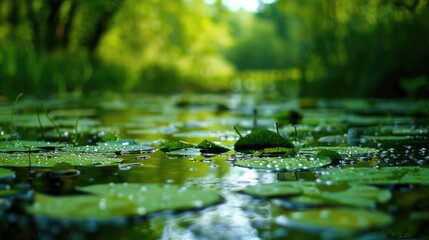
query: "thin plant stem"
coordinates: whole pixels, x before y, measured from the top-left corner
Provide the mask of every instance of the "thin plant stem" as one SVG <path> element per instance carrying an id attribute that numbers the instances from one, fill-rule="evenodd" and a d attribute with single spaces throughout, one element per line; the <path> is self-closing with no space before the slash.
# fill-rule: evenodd
<path id="1" fill-rule="evenodd" d="M 32 166 L 31 161 L 31 147 L 29 146 L 23 146 L 28 149 L 28 158 L 29 168 L 31 169 Z"/>
<path id="2" fill-rule="evenodd" d="M 61 134 L 60 130 L 58 126 L 54 121 L 48 114 L 48 113 L 43 104 L 41 104 L 41 106 L 44 111 L 45 115 L 48 119 L 54 126 L 58 134 L 60 141 L 61 139 Z"/>
<path id="3" fill-rule="evenodd" d="M 240 138 L 243 137 L 239 131 L 237 127 L 238 126 L 235 126 L 233 127 L 236 132 L 240 137 Z"/>
<path id="4" fill-rule="evenodd" d="M 24 93 L 20 93 L 15 99 L 15 100 L 12 111 L 10 121 L 10 134 L 13 135 L 14 131 L 14 126 L 13 122 L 14 120 L 14 114 L 16 106 L 18 100 L 23 94 Z"/>
<path id="5" fill-rule="evenodd" d="M 78 129 L 78 125 L 79 119 L 80 118 L 76 117 L 76 122 L 75 124 L 74 135 L 73 143 L 76 147 L 77 143 Z"/>
<path id="6" fill-rule="evenodd" d="M 279 122 L 275 122 L 276 132 L 280 137 L 279 128 Z M 277 151 L 279 151 L 279 142 L 277 142 Z"/>
<path id="7" fill-rule="evenodd" d="M 38 110 L 37 112 L 37 116 L 39 125 L 41 132 L 43 142 L 45 140 L 44 133 L 44 129 L 41 122 L 40 116 L 40 112 Z"/>

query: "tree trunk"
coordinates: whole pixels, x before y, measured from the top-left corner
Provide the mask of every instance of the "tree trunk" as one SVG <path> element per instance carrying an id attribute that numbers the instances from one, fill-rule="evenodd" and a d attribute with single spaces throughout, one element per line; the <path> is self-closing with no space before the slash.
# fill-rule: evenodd
<path id="1" fill-rule="evenodd" d="M 49 0 L 50 9 L 50 13 L 47 19 L 47 23 L 46 26 L 47 26 L 46 33 L 46 48 L 48 52 L 53 50 L 58 47 L 59 43 L 59 34 L 60 14 L 60 10 L 63 3 L 63 0 Z"/>

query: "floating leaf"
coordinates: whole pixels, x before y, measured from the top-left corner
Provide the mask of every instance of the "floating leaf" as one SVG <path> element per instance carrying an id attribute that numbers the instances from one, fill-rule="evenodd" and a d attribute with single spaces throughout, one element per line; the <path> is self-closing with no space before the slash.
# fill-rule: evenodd
<path id="1" fill-rule="evenodd" d="M 241 160 L 234 161 L 234 165 L 249 168 L 268 170 L 277 171 L 295 171 L 306 170 L 314 168 L 319 168 L 331 164 L 331 159 L 325 156 L 320 156 L 318 157 L 312 157 L 308 158 L 304 157 L 284 158 L 252 158 Z"/>
<path id="2" fill-rule="evenodd" d="M 0 168 L 0 180 L 6 180 L 15 178 L 15 172 L 11 170 L 3 168 Z"/>
<path id="3" fill-rule="evenodd" d="M 0 142 L 0 152 L 5 152 L 9 153 L 16 152 L 36 152 L 46 150 L 54 150 L 59 149 L 65 147 L 65 145 L 55 142 L 32 141 L 23 140 L 18 140 L 14 141 L 8 141 Z"/>
<path id="4" fill-rule="evenodd" d="M 331 231 L 361 231 L 385 227 L 390 224 L 393 220 L 391 216 L 385 213 L 378 211 L 371 211 L 360 209 L 319 209 L 315 210 L 290 212 L 277 218 L 276 223 L 290 227 L 307 227 L 319 229 L 325 229 Z"/>
<path id="5" fill-rule="evenodd" d="M 175 141 L 171 142 L 168 142 L 163 144 L 160 148 L 161 151 L 166 152 L 178 150 L 188 148 L 192 148 L 196 147 L 192 144 L 182 141 Z"/>
<path id="6" fill-rule="evenodd" d="M 393 135 L 391 136 L 362 136 L 360 140 L 361 143 L 374 142 L 398 142 L 413 141 L 414 139 L 413 137 L 409 136 L 397 136 Z M 424 141 L 423 139 L 422 143 Z M 426 142 L 428 141 L 427 139 Z"/>
<path id="7" fill-rule="evenodd" d="M 361 168 L 346 168 L 344 169 L 336 168 L 318 172 L 320 181 L 328 182 L 351 182 L 371 184 L 429 184 L 429 169 L 420 167 L 384 167 L 377 169 L 375 168 L 363 167 Z"/>
<path id="8" fill-rule="evenodd" d="M 268 184 L 258 184 L 258 185 L 245 188 L 242 192 L 253 196 L 260 197 L 285 197 L 297 195 L 304 193 L 298 182 L 276 182 L 278 183 Z"/>
<path id="9" fill-rule="evenodd" d="M 299 152 L 301 153 L 299 154 L 315 154 L 323 150 L 327 150 L 336 152 L 341 155 L 352 156 L 359 156 L 363 155 L 374 154 L 379 152 L 379 150 L 374 148 L 360 147 L 324 147 L 320 146 L 322 147 L 315 147 L 301 148 Z"/>
<path id="10" fill-rule="evenodd" d="M 316 155 L 317 156 L 325 156 L 329 157 L 332 161 L 338 161 L 342 159 L 341 155 L 338 152 L 330 150 L 324 149 L 320 150 Z"/>
<path id="11" fill-rule="evenodd" d="M 0 154 L 0 166 L 19 167 L 29 167 L 31 162 L 31 167 L 54 167 L 58 163 L 64 162 L 70 164 L 74 166 L 112 166 L 116 165 L 121 159 L 108 157 L 104 155 L 98 154 L 86 154 L 82 153 L 78 154 L 68 153 L 33 153 L 29 154 L 23 153 L 15 153 L 13 154 Z"/>
<path id="12" fill-rule="evenodd" d="M 295 149 L 291 148 L 286 148 L 278 147 L 280 148 L 275 147 L 277 148 L 268 148 L 261 150 L 263 151 L 258 151 L 254 152 L 254 155 L 257 155 L 261 157 L 273 157 L 277 156 L 288 157 L 294 156 L 296 153 Z"/>
<path id="13" fill-rule="evenodd" d="M 293 144 L 288 140 L 284 138 L 278 134 L 268 130 L 262 129 L 258 129 L 253 131 L 249 134 L 237 140 L 234 146 L 236 151 L 240 151 L 259 150 L 267 148 L 283 147 L 284 148 L 293 148 Z"/>
<path id="14" fill-rule="evenodd" d="M 219 145 L 207 140 L 205 140 L 198 144 L 197 148 L 200 148 L 202 153 L 215 153 L 213 154 L 228 152 L 229 150 L 229 149 L 220 145 Z"/>
<path id="15" fill-rule="evenodd" d="M 218 194 L 212 191 L 194 187 L 186 187 L 175 185 L 145 184 L 105 184 L 93 185 L 79 188 L 80 191 L 88 192 L 93 195 L 87 195 L 56 197 L 39 194 L 36 195 L 35 204 L 27 208 L 30 213 L 37 216 L 42 217 L 56 218 L 72 220 L 105 220 L 136 216 L 144 216 L 148 214 L 163 211 L 178 211 L 196 209 L 206 206 L 216 204 L 222 202 L 223 198 Z"/>
<path id="16" fill-rule="evenodd" d="M 65 149 L 66 152 L 85 153 L 105 153 L 126 154 L 137 154 L 144 153 L 153 152 L 155 149 L 150 146 L 146 145 L 124 145 L 113 143 L 102 143 L 101 145 L 95 146 L 91 145 L 83 146 L 72 147 Z"/>
<path id="17" fill-rule="evenodd" d="M 335 184 L 329 185 L 323 184 L 319 184 L 312 182 L 276 182 L 278 183 L 265 184 L 261 184 L 244 189 L 243 192 L 250 195 L 261 197 L 278 197 L 287 198 L 287 201 L 293 204 L 312 206 L 317 205 L 340 205 L 360 207 L 368 207 L 373 206 L 377 203 L 382 203 L 388 201 L 391 197 L 390 191 L 371 186 L 352 184 Z"/>

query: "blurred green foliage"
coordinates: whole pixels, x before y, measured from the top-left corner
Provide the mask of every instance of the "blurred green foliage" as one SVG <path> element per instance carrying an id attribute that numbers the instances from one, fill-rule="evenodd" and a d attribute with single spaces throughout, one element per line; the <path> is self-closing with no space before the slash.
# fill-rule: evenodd
<path id="1" fill-rule="evenodd" d="M 277 0 L 270 4 L 262 4 L 258 12 L 254 13 L 242 11 L 233 12 L 223 5 L 222 0 L 212 1 L 211 5 L 202 0 L 181 0 L 173 1 L 145 0 L 0 0 L 0 95 L 15 97 L 19 92 L 40 96 L 113 92 L 131 92 L 171 93 L 178 92 L 247 90 L 252 91 L 273 92 L 302 97 L 428 97 L 429 55 L 429 5 L 427 0 L 334 0 L 330 1 L 314 0 Z"/>

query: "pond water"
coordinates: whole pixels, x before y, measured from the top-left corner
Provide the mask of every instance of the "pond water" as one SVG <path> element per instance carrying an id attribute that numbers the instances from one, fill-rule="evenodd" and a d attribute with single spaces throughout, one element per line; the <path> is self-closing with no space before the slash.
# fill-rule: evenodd
<path id="1" fill-rule="evenodd" d="M 74 99 L 48 100 L 21 99 L 16 102 L 0 102 L 0 171 L 0 235 L 10 239 L 184 239 L 425 239 L 429 236 L 427 226 L 429 219 L 429 153 L 429 101 L 385 100 L 351 100 L 277 99 L 251 95 L 179 95 L 175 96 L 141 96 L 78 100 Z M 276 146 L 273 153 L 263 148 L 242 153 L 234 151 L 234 145 L 240 137 L 233 127 L 244 137 L 255 129 L 267 129 L 282 136 L 293 145 L 293 152 L 280 152 Z M 198 146 L 205 139 L 228 149 L 221 153 L 205 152 Z M 167 143 L 182 141 L 192 144 L 191 148 L 162 150 Z M 88 163 L 80 158 L 96 158 L 88 153 L 101 157 Z M 53 166 L 58 162 L 68 162 L 65 166 Z M 43 141 L 39 147 L 33 142 L 23 141 Z M 47 148 L 46 141 L 54 144 Z"/>

